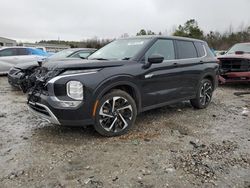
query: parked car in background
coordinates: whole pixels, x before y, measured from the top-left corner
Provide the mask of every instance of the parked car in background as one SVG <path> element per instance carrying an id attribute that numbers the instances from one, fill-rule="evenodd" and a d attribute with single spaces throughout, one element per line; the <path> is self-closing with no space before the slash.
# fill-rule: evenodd
<path id="1" fill-rule="evenodd" d="M 75 58 L 80 59 L 78 58 L 84 59 L 88 57 L 89 55 L 95 51 L 96 51 L 96 49 L 88 48 L 73 48 L 71 49 L 66 49 L 54 54 L 42 61 L 39 61 L 39 63 L 37 61 L 33 61 L 19 64 L 11 68 L 8 74 L 8 78 L 9 84 L 15 87 L 19 88 L 21 82 L 25 82 L 26 77 L 27 77 L 33 73 L 34 73 L 35 69 L 40 66 L 43 63 L 47 63 L 52 62 L 56 60 L 61 60 L 67 58 Z"/>
<path id="2" fill-rule="evenodd" d="M 4 47 L 0 49 L 0 74 L 6 74 L 9 72 L 10 68 L 18 64 L 25 62 L 42 60 L 48 57 L 48 54 L 45 52 L 41 50 L 35 48 L 19 47 Z"/>
<path id="3" fill-rule="evenodd" d="M 220 83 L 244 82 L 250 82 L 250 43 L 238 43 L 228 50 L 226 54 L 218 57 L 220 61 L 220 74 L 219 79 Z"/>
<path id="4" fill-rule="evenodd" d="M 35 81 L 28 94 L 28 104 L 32 112 L 41 117 L 46 119 L 55 124 L 81 126 L 90 124 L 94 125 L 96 131 L 105 136 L 116 136 L 124 134 L 133 126 L 138 113 L 179 101 L 190 100 L 193 107 L 200 109 L 207 107 L 211 101 L 213 92 L 217 86 L 217 79 L 219 66 L 217 60 L 210 50 L 206 42 L 199 40 L 177 37 L 149 36 L 129 38 L 115 40 L 91 55 L 85 61 L 75 60 L 60 61 L 43 65 L 37 73 L 35 79 L 28 79 Z"/>
<path id="5" fill-rule="evenodd" d="M 216 56 L 220 56 L 225 54 L 227 52 L 224 50 L 214 50 L 215 57 Z"/>

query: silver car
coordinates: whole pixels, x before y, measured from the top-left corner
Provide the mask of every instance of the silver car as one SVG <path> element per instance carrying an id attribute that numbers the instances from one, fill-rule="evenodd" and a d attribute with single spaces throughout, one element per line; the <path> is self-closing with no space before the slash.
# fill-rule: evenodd
<path id="1" fill-rule="evenodd" d="M 20 63 L 28 62 L 33 61 L 37 61 L 45 59 L 48 55 L 49 54 L 41 50 L 35 48 L 21 47 L 2 47 L 4 48 L 0 48 L 0 75 L 7 74 L 11 67 Z"/>

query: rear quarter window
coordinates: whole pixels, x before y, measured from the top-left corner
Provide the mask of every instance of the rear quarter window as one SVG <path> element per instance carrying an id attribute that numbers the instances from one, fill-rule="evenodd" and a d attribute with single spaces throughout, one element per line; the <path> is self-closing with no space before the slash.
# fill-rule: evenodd
<path id="1" fill-rule="evenodd" d="M 195 47 L 193 42 L 191 41 L 181 41 L 177 40 L 176 43 L 177 51 L 178 55 L 178 59 L 184 59 L 193 58 L 197 58 L 198 56 L 197 51 Z"/>
<path id="2" fill-rule="evenodd" d="M 198 53 L 199 58 L 200 57 L 202 57 L 206 55 L 204 44 L 200 42 L 196 42 L 194 43 Z"/>

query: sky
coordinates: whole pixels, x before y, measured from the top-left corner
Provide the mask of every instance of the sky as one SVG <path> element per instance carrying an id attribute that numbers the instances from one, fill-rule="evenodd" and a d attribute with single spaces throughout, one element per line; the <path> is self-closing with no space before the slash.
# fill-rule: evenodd
<path id="1" fill-rule="evenodd" d="M 25 42 L 33 42 L 43 40 L 81 40 L 95 37 L 102 38 L 117 38 L 126 33 L 133 37 L 142 28 L 156 32 L 161 32 L 164 34 L 170 34 L 174 27 L 184 23 L 189 19 L 196 19 L 202 30 L 209 32 L 210 30 L 223 32 L 231 26 L 236 30 L 244 26 L 250 26 L 250 0 L 163 0 L 69 0 L 1 0 L 0 7 L 0 37 L 5 37 Z"/>

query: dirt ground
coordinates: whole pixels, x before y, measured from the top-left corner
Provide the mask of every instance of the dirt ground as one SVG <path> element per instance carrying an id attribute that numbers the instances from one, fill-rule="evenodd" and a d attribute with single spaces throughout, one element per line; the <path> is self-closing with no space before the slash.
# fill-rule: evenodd
<path id="1" fill-rule="evenodd" d="M 156 187 L 240 187 L 250 188 L 250 85 L 233 85 L 220 87 L 216 90 L 212 103 L 206 110 L 194 110 L 187 101 L 140 114 L 137 119 L 135 128 L 128 134 L 120 137 L 108 138 L 99 136 L 92 127 L 83 128 L 79 127 L 74 128 L 55 126 L 32 116 L 27 109 L 26 98 L 20 91 L 15 91 L 8 85 L 6 77 L 0 77 L 0 187 L 89 187 L 143 187 L 147 188 Z"/>

